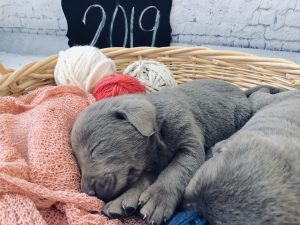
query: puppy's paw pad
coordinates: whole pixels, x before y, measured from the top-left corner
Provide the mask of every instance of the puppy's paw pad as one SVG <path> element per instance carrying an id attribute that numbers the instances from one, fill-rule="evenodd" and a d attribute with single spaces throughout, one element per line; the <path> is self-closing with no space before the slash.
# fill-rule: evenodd
<path id="1" fill-rule="evenodd" d="M 125 214 L 122 208 L 121 201 L 119 198 L 108 203 L 104 206 L 102 210 L 105 215 L 111 218 L 118 218 L 124 215 L 126 215 Z"/>
<path id="2" fill-rule="evenodd" d="M 149 189 L 143 193 L 140 198 L 140 202 L 143 202 L 144 204 L 139 212 L 147 218 L 145 218 L 151 225 L 151 223 L 159 225 L 163 222 L 169 219 L 177 206 L 176 199 L 171 197 L 170 193 L 169 193 L 163 190 L 158 190 L 156 191 Z"/>
<path id="3" fill-rule="evenodd" d="M 103 209 L 104 214 L 110 217 L 111 218 L 116 218 L 124 216 L 129 216 L 133 214 L 136 210 L 138 207 L 138 201 L 140 194 L 141 193 L 137 190 L 135 189 L 131 189 L 126 192 L 117 198 L 106 204 Z"/>
<path id="4" fill-rule="evenodd" d="M 127 208 L 130 208 L 127 210 L 134 210 L 132 209 L 136 210 L 138 206 L 138 202 L 140 195 L 140 193 L 136 192 L 134 193 L 129 193 L 123 196 L 122 204 Z"/>

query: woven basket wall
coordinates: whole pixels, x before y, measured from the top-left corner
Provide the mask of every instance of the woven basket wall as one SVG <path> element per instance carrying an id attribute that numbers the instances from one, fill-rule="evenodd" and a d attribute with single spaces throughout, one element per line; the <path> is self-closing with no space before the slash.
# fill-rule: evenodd
<path id="1" fill-rule="evenodd" d="M 118 72 L 123 72 L 127 65 L 139 59 L 155 59 L 165 64 L 170 68 L 179 84 L 195 79 L 218 79 L 230 82 L 242 88 L 247 88 L 262 84 L 266 84 L 289 89 L 300 89 L 300 65 L 285 59 L 269 58 L 265 58 L 241 52 L 212 50 L 207 48 L 199 47 L 169 47 L 161 48 L 140 47 L 136 48 L 113 48 L 101 49 L 106 56 L 115 60 L 118 68 Z M 27 64 L 16 70 L 8 70 L 0 76 L 0 96 L 11 95 L 17 96 L 25 94 L 29 91 L 47 85 L 55 85 L 53 77 L 54 70 L 57 59 L 57 55 L 53 55 L 43 60 Z"/>

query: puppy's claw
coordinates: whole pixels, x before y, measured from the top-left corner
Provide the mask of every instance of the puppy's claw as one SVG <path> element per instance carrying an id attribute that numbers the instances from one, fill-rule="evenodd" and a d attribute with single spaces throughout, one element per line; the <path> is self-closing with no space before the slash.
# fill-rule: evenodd
<path id="1" fill-rule="evenodd" d="M 151 225 L 156 225 L 155 221 L 152 220 L 151 223 Z"/>
<path id="2" fill-rule="evenodd" d="M 147 218 L 147 214 L 143 215 L 142 213 L 143 219 L 144 220 Z"/>
<path id="3" fill-rule="evenodd" d="M 164 217 L 163 221 L 166 225 L 167 221 L 167 219 L 168 218 Z"/>

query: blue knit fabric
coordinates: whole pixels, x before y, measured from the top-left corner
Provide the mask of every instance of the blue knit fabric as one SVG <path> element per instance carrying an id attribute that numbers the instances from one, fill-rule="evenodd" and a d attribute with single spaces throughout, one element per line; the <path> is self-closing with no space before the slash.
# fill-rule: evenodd
<path id="1" fill-rule="evenodd" d="M 171 218 L 167 224 L 168 225 L 205 225 L 206 223 L 204 219 L 200 218 L 199 217 L 196 213 L 192 212 L 178 212 Z"/>

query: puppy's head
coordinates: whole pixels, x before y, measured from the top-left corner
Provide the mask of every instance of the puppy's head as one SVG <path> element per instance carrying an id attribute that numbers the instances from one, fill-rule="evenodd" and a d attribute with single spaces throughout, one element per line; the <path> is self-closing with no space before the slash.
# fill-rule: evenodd
<path id="1" fill-rule="evenodd" d="M 150 160 L 149 153 L 150 138 L 155 132 L 155 109 L 153 105 L 139 96 L 139 98 L 133 96 L 124 96 L 112 98 L 95 103 L 89 107 L 79 115 L 74 124 L 71 135 L 71 144 L 81 172 L 81 185 L 82 191 L 90 195 L 95 195 L 104 201 L 108 201 L 116 197 L 137 180 L 148 165 Z"/>

